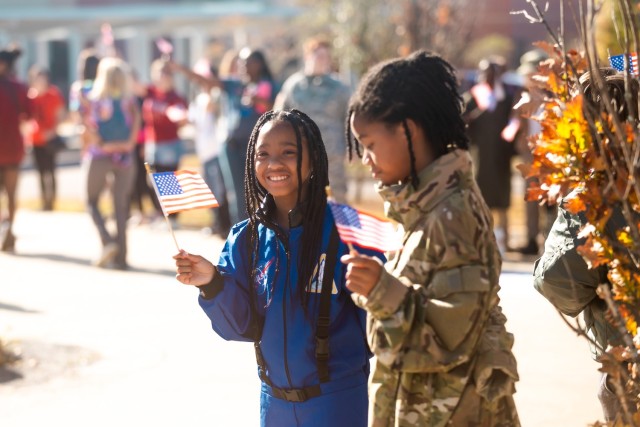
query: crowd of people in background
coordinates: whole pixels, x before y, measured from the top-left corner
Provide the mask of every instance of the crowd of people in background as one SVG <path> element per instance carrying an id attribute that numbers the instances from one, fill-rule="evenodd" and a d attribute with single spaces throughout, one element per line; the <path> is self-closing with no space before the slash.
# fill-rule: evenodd
<path id="1" fill-rule="evenodd" d="M 232 225 L 247 217 L 244 193 L 244 162 L 248 141 L 257 118 L 270 109 L 299 109 L 313 117 L 321 131 L 329 159 L 332 195 L 339 203 L 348 201 L 348 179 L 345 151 L 345 116 L 351 90 L 338 76 L 331 40 L 324 37 L 312 37 L 302 42 L 300 68 L 276 80 L 269 64 L 268 52 L 252 48 L 230 49 L 218 59 L 201 57 L 193 65 L 180 63 L 165 54 L 153 61 L 149 70 L 134 70 L 112 50 L 110 55 L 90 47 L 80 53 L 76 80 L 66 95 L 50 82 L 48 70 L 40 64 L 32 64 L 27 85 L 20 82 L 12 69 L 20 50 L 3 49 L 0 59 L 3 86 L 17 88 L 5 90 L 2 108 L 12 111 L 1 119 L 11 123 L 12 151 L 2 150 L 2 184 L 7 194 L 8 214 L 3 223 L 3 250 L 10 251 L 16 246 L 12 225 L 15 214 L 17 178 L 25 151 L 31 151 L 40 179 L 41 206 L 43 210 L 54 210 L 56 201 L 56 156 L 66 145 L 56 130 L 62 121 L 68 120 L 82 130 L 79 136 L 86 180 L 86 202 L 102 245 L 102 251 L 94 264 L 126 269 L 126 228 L 132 224 L 149 223 L 164 224 L 163 213 L 148 179 L 145 162 L 158 172 L 179 170 L 190 147 L 181 137 L 184 126 L 192 128 L 193 146 L 202 175 L 220 203 L 219 208 L 212 209 L 206 232 L 225 238 Z M 480 61 L 475 81 L 464 94 L 466 109 L 464 114 L 476 167 L 476 178 L 485 199 L 494 213 L 495 231 L 502 254 L 513 249 L 508 212 L 511 203 L 512 159 L 517 155 L 527 162 L 527 149 L 521 149 L 529 129 L 526 119 L 518 120 L 524 113 L 513 109 L 522 94 L 526 92 L 526 70 L 521 70 L 523 86 L 506 83 L 502 78 L 507 69 L 504 59 L 496 56 Z M 539 207 L 528 204 L 526 209 L 527 239 L 519 251 L 527 255 L 538 255 L 541 236 L 538 214 Z M 111 192 L 113 213 L 100 211 L 100 196 Z M 181 93 L 176 84 L 176 76 L 184 76 L 194 89 L 191 93 Z M 95 89 L 99 67 L 110 63 L 110 74 L 99 78 L 101 88 Z M 179 227 L 177 213 L 170 216 L 172 227 Z M 108 226 L 110 214 L 115 221 L 115 227 Z"/>

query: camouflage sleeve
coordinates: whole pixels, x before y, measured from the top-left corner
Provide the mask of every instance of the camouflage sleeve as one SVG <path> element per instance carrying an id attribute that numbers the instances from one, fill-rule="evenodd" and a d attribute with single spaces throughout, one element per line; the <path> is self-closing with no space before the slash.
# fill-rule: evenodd
<path id="1" fill-rule="evenodd" d="M 534 287 L 562 313 L 574 317 L 578 315 L 589 304 L 594 300 L 597 300 L 596 289 L 598 285 L 606 280 L 599 269 L 589 269 L 585 261 L 575 248 L 581 244 L 575 235 L 582 225 L 577 218 L 570 215 L 560 207 L 557 218 L 552 226 L 545 244 L 545 250 L 541 258 L 537 260 L 534 266 Z"/>
<path id="2" fill-rule="evenodd" d="M 477 234 L 463 226 L 452 227 L 445 215 L 444 220 L 437 219 L 424 232 L 420 232 L 408 239 L 397 269 L 392 273 L 385 271 L 367 298 L 358 295 L 356 302 L 369 312 L 367 329 L 369 344 L 381 363 L 406 372 L 433 372 L 446 371 L 469 360 L 484 329 L 484 320 L 488 316 L 489 304 L 485 304 L 488 292 L 492 290 L 489 268 L 480 262 Z"/>

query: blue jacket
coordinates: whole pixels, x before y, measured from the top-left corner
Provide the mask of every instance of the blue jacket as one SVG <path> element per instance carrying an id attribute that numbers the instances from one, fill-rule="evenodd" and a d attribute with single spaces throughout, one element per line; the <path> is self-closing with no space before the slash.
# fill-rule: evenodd
<path id="1" fill-rule="evenodd" d="M 287 231 L 279 230 L 281 238 L 276 231 L 260 224 L 258 228 L 260 255 L 257 265 L 256 282 L 254 286 L 257 297 L 257 315 L 263 323 L 260 346 L 266 363 L 267 375 L 274 386 L 285 389 L 306 387 L 319 383 L 315 355 L 315 332 L 321 283 L 314 275 L 312 288 L 315 292 L 310 295 L 308 315 L 303 309 L 297 284 L 298 278 L 297 263 L 303 226 L 294 227 Z M 339 243 L 331 300 L 329 338 L 329 368 L 330 382 L 322 384 L 323 393 L 366 384 L 369 372 L 369 359 L 371 355 L 366 342 L 365 327 L 366 312 L 355 306 L 345 285 L 346 266 L 339 261 L 340 257 L 348 252 L 347 245 Z M 222 251 L 217 267 L 225 282 L 218 294 L 212 299 L 208 300 L 200 296 L 199 303 L 211 321 L 214 330 L 225 340 L 250 341 L 260 337 L 256 332 L 248 291 L 249 287 L 249 241 L 248 220 L 237 224 L 233 227 Z M 323 227 L 322 250 L 319 258 L 323 269 L 326 250 L 334 221 L 327 206 Z M 384 261 L 382 254 L 364 249 L 360 252 L 378 256 Z M 268 393 L 269 387 L 263 384 L 263 391 Z M 366 404 L 366 385 L 363 389 Z M 287 259 L 287 245 L 291 259 Z M 351 406 L 350 411 L 360 410 Z M 366 419 L 366 406 L 363 410 Z"/>

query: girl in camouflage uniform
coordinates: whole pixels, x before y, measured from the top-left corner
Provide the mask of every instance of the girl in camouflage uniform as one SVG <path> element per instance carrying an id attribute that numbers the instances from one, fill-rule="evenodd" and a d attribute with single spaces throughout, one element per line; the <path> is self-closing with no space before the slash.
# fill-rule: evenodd
<path id="1" fill-rule="evenodd" d="M 419 51 L 406 58 L 381 63 L 370 70 L 351 99 L 348 115 L 348 145 L 350 156 L 354 148 L 378 183 L 378 190 L 385 203 L 386 215 L 404 226 L 404 246 L 384 265 L 374 258 L 354 253 L 343 256 L 342 261 L 348 264 L 347 285 L 354 293 L 354 301 L 368 311 L 367 336 L 376 360 L 370 383 L 370 426 L 520 426 L 513 398 L 514 383 L 518 378 L 515 359 L 511 350 L 514 338 L 504 328 L 506 320 L 500 308 L 498 295 L 501 260 L 493 233 L 491 216 L 472 175 L 472 164 L 461 113 L 462 103 L 453 67 L 435 54 Z"/>

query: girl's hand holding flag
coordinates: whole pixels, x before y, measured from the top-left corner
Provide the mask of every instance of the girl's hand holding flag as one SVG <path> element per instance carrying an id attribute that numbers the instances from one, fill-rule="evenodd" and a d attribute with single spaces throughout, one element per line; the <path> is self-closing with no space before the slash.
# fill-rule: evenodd
<path id="1" fill-rule="evenodd" d="M 387 252 L 397 250 L 402 247 L 402 242 L 392 223 L 357 210 L 347 205 L 336 203 L 330 196 L 330 192 L 327 188 L 328 200 L 340 238 L 343 242 L 349 245 L 350 253 L 341 257 L 341 262 L 347 264 L 346 285 L 351 291 L 367 297 L 377 283 L 382 273 L 383 264 L 378 258 L 360 254 L 353 248 L 352 244 L 371 249 L 375 249 Z"/>
<path id="2" fill-rule="evenodd" d="M 176 262 L 176 279 L 180 282 L 187 285 L 200 286 L 210 283 L 216 273 L 216 269 L 212 263 L 203 257 L 199 255 L 190 254 L 183 250 L 181 250 L 178 254 L 173 257 Z"/>
<path id="3" fill-rule="evenodd" d="M 383 264 L 381 260 L 375 257 L 360 254 L 352 251 L 350 254 L 342 256 L 340 260 L 345 264 L 347 264 L 346 283 L 347 288 L 353 292 L 367 297 L 379 280 L 382 273 Z"/>

